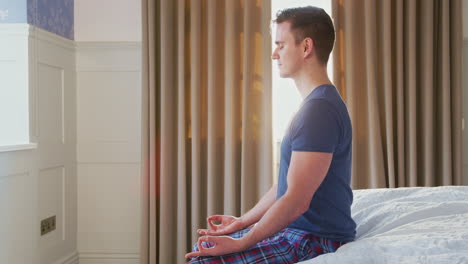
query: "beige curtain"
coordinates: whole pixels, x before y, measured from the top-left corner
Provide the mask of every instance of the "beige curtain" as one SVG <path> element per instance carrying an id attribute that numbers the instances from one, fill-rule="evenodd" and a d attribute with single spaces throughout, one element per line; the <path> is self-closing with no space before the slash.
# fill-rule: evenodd
<path id="1" fill-rule="evenodd" d="M 198 237 L 195 230 L 206 226 L 206 216 L 214 214 L 229 214 L 238 216 L 250 209 L 271 186 L 273 178 L 271 80 L 271 38 L 269 33 L 270 13 L 270 0 L 142 0 L 143 20 L 143 97 L 142 120 L 143 125 L 142 218 L 141 264 L 169 264 L 185 262 L 184 254 L 189 251 Z"/>
<path id="2" fill-rule="evenodd" d="M 461 0 L 393 0 L 389 1 L 371 0 L 333 0 L 334 21 L 337 29 L 337 40 L 334 52 L 334 70 L 335 82 L 340 89 L 347 102 L 353 124 L 353 159 L 352 180 L 353 188 L 454 185 L 461 184 L 461 143 L 461 105 L 461 71 L 462 49 Z"/>

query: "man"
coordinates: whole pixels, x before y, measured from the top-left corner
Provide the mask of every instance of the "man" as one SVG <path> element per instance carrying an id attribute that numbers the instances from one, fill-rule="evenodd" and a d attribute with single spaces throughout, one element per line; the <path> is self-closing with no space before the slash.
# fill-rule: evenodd
<path id="1" fill-rule="evenodd" d="M 202 234 L 194 248 L 194 252 L 186 254 L 186 258 L 192 258 L 191 263 L 293 263 L 309 259 L 324 253 L 333 252 L 344 243 L 354 240 L 356 224 L 351 217 L 350 209 L 353 197 L 350 186 L 352 129 L 347 109 L 338 92 L 329 79 L 327 73 L 327 62 L 335 40 L 335 34 L 332 20 L 322 8 L 308 7 L 288 9 L 278 12 L 275 22 L 277 26 L 275 42 L 277 46 L 272 55 L 272 59 L 277 61 L 281 77 L 293 79 L 303 99 L 302 105 L 292 120 L 281 145 L 281 157 L 278 184 L 273 186 L 254 208 L 240 218 L 229 216 L 212 216 L 207 219 L 210 229 L 197 231 Z M 216 226 L 212 221 L 222 221 Z"/>

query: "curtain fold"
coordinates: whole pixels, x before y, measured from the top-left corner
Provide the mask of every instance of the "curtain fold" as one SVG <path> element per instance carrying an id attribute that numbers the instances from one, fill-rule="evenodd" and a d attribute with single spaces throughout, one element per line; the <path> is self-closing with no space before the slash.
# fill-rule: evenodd
<path id="1" fill-rule="evenodd" d="M 183 263 L 185 254 L 198 237 L 195 229 L 206 227 L 206 217 L 213 214 L 229 214 L 238 216 L 250 209 L 271 186 L 273 181 L 271 73 L 270 0 L 264 0 L 157 0 L 142 0 L 143 34 L 142 169 L 142 218 L 141 263 Z"/>
<path id="2" fill-rule="evenodd" d="M 455 185 L 461 184 L 461 121 L 461 59 L 462 53 L 461 0 L 417 0 L 407 1 L 399 0 L 389 1 L 367 0 L 333 0 L 333 14 L 337 35 L 334 53 L 334 79 L 348 105 L 353 125 L 353 151 L 352 184 L 353 188 Z"/>

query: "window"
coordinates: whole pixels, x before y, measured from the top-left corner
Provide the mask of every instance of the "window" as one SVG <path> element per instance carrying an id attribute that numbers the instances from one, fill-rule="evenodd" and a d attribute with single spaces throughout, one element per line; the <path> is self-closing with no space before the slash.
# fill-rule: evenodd
<path id="1" fill-rule="evenodd" d="M 24 145 L 30 145 L 29 128 L 29 42 L 28 37 L 29 27 L 25 24 L 0 24 L 0 151 L 7 151 L 11 150 L 24 149 Z"/>

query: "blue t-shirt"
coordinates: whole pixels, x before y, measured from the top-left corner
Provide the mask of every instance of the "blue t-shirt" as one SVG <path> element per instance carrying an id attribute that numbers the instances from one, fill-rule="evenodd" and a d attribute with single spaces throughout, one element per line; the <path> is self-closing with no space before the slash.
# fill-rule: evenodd
<path id="1" fill-rule="evenodd" d="M 351 206 L 353 199 L 353 195 L 350 185 L 351 170 L 352 128 L 350 118 L 346 106 L 336 88 L 332 85 L 321 85 L 313 90 L 303 101 L 301 107 L 291 121 L 281 145 L 281 156 L 278 183 L 277 199 L 284 195 L 287 189 L 287 177 L 292 151 L 320 152 L 333 153 L 333 157 L 327 175 L 315 193 L 307 211 L 288 226 L 309 232 L 317 236 L 342 241 L 354 241 L 356 225 L 351 216 Z"/>

